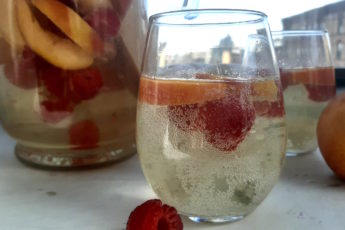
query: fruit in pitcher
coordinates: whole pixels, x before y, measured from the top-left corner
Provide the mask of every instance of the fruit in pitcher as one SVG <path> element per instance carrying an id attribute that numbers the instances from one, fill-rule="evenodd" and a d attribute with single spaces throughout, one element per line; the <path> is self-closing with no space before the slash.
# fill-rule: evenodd
<path id="1" fill-rule="evenodd" d="M 40 97 L 41 101 L 40 106 L 41 110 L 40 115 L 45 122 L 55 123 L 66 117 L 73 112 L 75 106 L 76 106 L 83 101 L 91 99 L 96 96 L 103 85 L 103 79 L 101 73 L 96 68 L 92 67 L 85 69 L 73 71 L 63 70 L 53 66 L 41 59 L 39 60 L 38 69 L 39 84 L 44 86 L 40 88 Z"/>
<path id="2" fill-rule="evenodd" d="M 102 75 L 100 73 L 97 69 L 93 68 L 90 68 L 78 71 L 73 71 L 69 72 L 70 88 L 71 92 L 71 96 L 75 102 L 79 101 L 91 99 L 97 95 L 100 89 L 103 85 Z"/>
<path id="3" fill-rule="evenodd" d="M 97 56 L 103 52 L 103 42 L 100 37 L 92 27 L 80 16 L 73 10 L 60 2 L 56 0 L 32 0 L 32 4 L 49 19 L 69 38 L 83 49 L 90 54 Z"/>
<path id="4" fill-rule="evenodd" d="M 68 39 L 60 37 L 42 28 L 32 12 L 30 6 L 26 0 L 16 1 L 16 13 L 19 26 L 24 38 L 28 45 L 34 52 L 42 57 L 50 63 L 60 68 L 73 70 L 78 69 L 82 69 L 90 66 L 93 62 L 93 56 Z"/>
<path id="5" fill-rule="evenodd" d="M 336 175 L 345 180 L 345 143 L 343 139 L 345 135 L 345 122 L 344 118 L 345 114 L 345 94 L 343 93 L 330 101 L 326 108 L 322 112 L 318 122 L 317 129 L 317 138 L 319 147 L 321 152 L 324 159 L 328 165 Z"/>

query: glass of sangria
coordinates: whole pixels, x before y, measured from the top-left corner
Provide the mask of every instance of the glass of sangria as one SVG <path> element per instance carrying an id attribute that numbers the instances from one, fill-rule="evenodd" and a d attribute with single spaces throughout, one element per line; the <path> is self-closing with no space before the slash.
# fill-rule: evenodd
<path id="1" fill-rule="evenodd" d="M 144 56 L 139 88 L 137 112 L 137 147 L 143 171 L 154 192 L 166 203 L 175 206 L 180 213 L 197 222 L 229 222 L 239 220 L 254 210 L 266 197 L 278 179 L 285 156 L 286 133 L 281 85 L 272 42 L 266 16 L 260 12 L 240 10 L 186 10 L 157 14 L 150 18 L 149 31 Z"/>
<path id="2" fill-rule="evenodd" d="M 136 0 L 103 0 L 99 1 L 81 0 L 7 0 L 0 3 L 0 119 L 4 130 L 17 141 L 15 152 L 20 160 L 39 166 L 62 168 L 96 165 L 115 161 L 127 157 L 136 152 L 135 141 L 135 121 L 138 87 L 140 74 L 138 68 L 144 48 L 147 24 L 145 6 L 146 1 Z"/>
<path id="3" fill-rule="evenodd" d="M 287 135 L 287 156 L 295 156 L 306 153 L 310 153 L 317 148 L 316 128 L 319 117 L 322 111 L 329 101 L 336 93 L 334 70 L 332 62 L 328 33 L 325 31 L 274 31 L 272 34 L 277 58 L 281 76 L 286 113 Z"/>

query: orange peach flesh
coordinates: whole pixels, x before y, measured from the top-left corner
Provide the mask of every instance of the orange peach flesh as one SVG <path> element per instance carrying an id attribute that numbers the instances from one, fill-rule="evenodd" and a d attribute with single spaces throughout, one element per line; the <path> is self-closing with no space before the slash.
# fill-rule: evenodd
<path id="1" fill-rule="evenodd" d="M 55 0 L 32 0 L 32 4 L 41 12 L 55 24 L 61 31 L 73 41 L 86 51 L 91 54 L 97 55 L 102 53 L 104 47 L 103 41 L 94 29 L 82 18 L 76 12 L 60 2 Z"/>
<path id="2" fill-rule="evenodd" d="M 139 101 L 157 105 L 177 105 L 199 103 L 212 100 L 220 99 L 225 97 L 226 93 L 234 90 L 238 90 L 242 87 L 248 87 L 248 83 L 243 83 L 237 82 L 233 84 L 229 82 L 221 82 L 199 81 L 192 80 L 190 81 L 168 80 L 161 80 L 153 79 L 148 77 L 142 76 L 140 80 L 139 93 Z M 267 80 L 260 82 L 254 82 L 250 84 L 251 90 L 253 94 L 253 99 L 273 101 L 277 100 L 277 96 L 278 90 L 274 80 Z"/>

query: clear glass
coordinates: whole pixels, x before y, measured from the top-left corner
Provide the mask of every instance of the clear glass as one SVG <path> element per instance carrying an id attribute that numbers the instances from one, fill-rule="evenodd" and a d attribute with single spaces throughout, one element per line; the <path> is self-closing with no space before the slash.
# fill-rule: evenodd
<path id="1" fill-rule="evenodd" d="M 254 210 L 268 194 L 278 179 L 285 155 L 286 133 L 281 86 L 279 79 L 279 71 L 276 61 L 266 16 L 260 12 L 235 10 L 222 10 L 191 10 L 163 13 L 151 17 L 142 68 L 142 75 L 140 79 L 137 113 L 137 146 L 142 168 L 147 179 L 157 196 L 165 202 L 176 207 L 179 212 L 198 222 L 225 222 L 239 220 Z"/>
<path id="2" fill-rule="evenodd" d="M 13 0 L 0 2 L 0 50 L 0 119 L 4 129 L 17 141 L 15 152 L 19 159 L 38 166 L 65 168 L 103 164 L 121 159 L 135 153 L 135 121 L 137 96 L 140 73 L 139 66 L 144 48 L 148 21 L 145 13 L 146 1 L 136 0 L 105 0 L 101 1 L 43 0 Z"/>
<path id="3" fill-rule="evenodd" d="M 278 62 L 280 70 L 286 113 L 286 118 L 288 139 L 287 144 L 287 156 L 293 156 L 311 152 L 317 148 L 316 128 L 319 117 L 322 111 L 329 101 L 336 93 L 334 72 L 334 68 L 332 63 L 330 47 L 328 35 L 326 31 L 277 31 L 272 33 Z"/>

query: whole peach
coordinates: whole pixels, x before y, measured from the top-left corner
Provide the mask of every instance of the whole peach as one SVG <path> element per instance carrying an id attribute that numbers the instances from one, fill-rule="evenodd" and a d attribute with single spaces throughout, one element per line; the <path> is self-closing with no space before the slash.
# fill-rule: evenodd
<path id="1" fill-rule="evenodd" d="M 345 93 L 343 93 L 332 99 L 322 113 L 319 119 L 317 127 L 317 136 L 319 147 L 323 157 L 328 165 L 336 175 L 345 180 Z"/>

